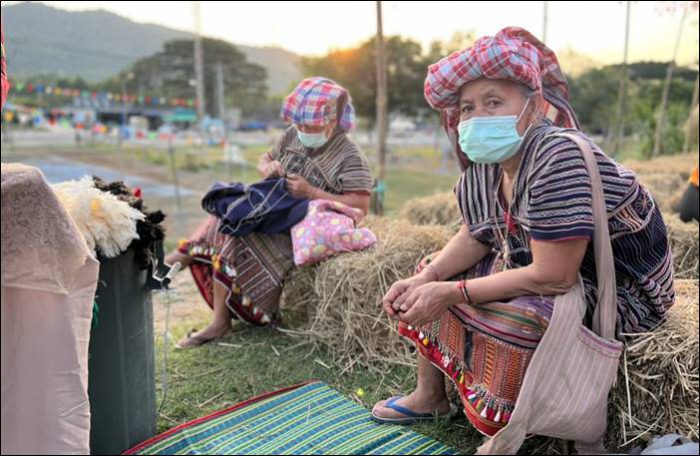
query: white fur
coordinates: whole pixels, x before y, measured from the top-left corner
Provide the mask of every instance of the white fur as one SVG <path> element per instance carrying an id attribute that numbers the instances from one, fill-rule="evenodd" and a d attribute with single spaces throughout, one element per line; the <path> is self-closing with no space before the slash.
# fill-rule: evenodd
<path id="1" fill-rule="evenodd" d="M 53 185 L 53 190 L 64 207 L 74 220 L 90 248 L 108 258 L 115 257 L 127 249 L 132 241 L 139 238 L 136 229 L 136 222 L 144 219 L 144 214 L 120 200 L 114 195 L 95 188 L 92 178 L 87 176 L 78 181 L 69 181 Z"/>

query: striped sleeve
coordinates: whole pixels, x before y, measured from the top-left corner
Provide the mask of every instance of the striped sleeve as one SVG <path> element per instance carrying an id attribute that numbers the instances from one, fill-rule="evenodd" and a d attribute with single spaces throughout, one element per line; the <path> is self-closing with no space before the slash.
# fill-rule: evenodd
<path id="1" fill-rule="evenodd" d="M 274 160 L 280 160 L 283 154 L 284 148 L 289 144 L 295 133 L 295 126 L 289 127 L 275 144 L 272 149 L 269 153 L 270 158 Z"/>
<path id="2" fill-rule="evenodd" d="M 352 152 L 343 160 L 338 177 L 339 182 L 343 193 L 364 193 L 371 194 L 374 181 L 369 164 L 363 153 L 359 149 L 353 148 Z"/>
<path id="3" fill-rule="evenodd" d="M 560 138 L 544 144 L 537 157 L 528 187 L 528 200 L 526 212 L 527 224 L 532 239 L 543 241 L 556 241 L 577 238 L 592 239 L 594 228 L 592 205 L 591 183 L 581 151 L 571 140 Z"/>

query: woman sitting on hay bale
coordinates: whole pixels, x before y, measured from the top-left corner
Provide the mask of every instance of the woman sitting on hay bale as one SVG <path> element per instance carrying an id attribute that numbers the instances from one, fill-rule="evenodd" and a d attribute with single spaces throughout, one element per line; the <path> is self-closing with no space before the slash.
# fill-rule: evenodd
<path id="1" fill-rule="evenodd" d="M 468 419 L 482 434 L 493 435 L 508 423 L 529 362 L 551 319 L 555 296 L 569 292 L 582 277 L 589 322 L 598 294 L 592 242 L 594 228 L 591 182 L 581 150 L 572 139 L 552 135 L 566 131 L 584 139 L 568 100 L 568 88 L 554 53 L 524 29 L 506 28 L 493 37 L 481 37 L 472 47 L 452 54 L 429 67 L 425 86 L 426 101 L 440 111 L 446 131 L 451 136 L 464 171 L 454 191 L 463 217 L 463 227 L 433 260 L 424 260 L 413 277 L 394 283 L 382 301 L 387 314 L 399 320 L 399 332 L 419 346 L 417 387 L 411 394 L 379 402 L 372 408 L 375 420 L 387 423 L 409 423 L 451 413 L 444 382 L 445 374 L 457 385 Z M 634 174 L 591 145 L 602 180 L 616 275 L 618 333 L 647 332 L 659 326 L 674 301 L 672 257 L 662 216 L 650 193 L 639 184 Z M 549 106 L 557 110 L 553 123 L 546 116 Z"/>
<path id="2" fill-rule="evenodd" d="M 296 198 L 333 200 L 360 209 L 365 213 L 368 211 L 373 179 L 366 157 L 346 134 L 354 125 L 354 109 L 348 92 L 333 81 L 317 77 L 303 80 L 284 101 L 281 113 L 283 120 L 292 123 L 270 153 L 262 155 L 258 168 L 263 178 L 286 177 L 286 191 Z M 213 320 L 208 327 L 183 339 L 178 345 L 183 348 L 197 346 L 229 333 L 231 329 L 231 318 L 235 317 L 254 325 L 263 325 L 276 322 L 283 279 L 293 266 L 292 245 L 289 233 L 267 234 L 256 232 L 239 237 L 222 234 L 219 229 L 220 219 L 210 216 L 188 240 L 166 258 L 168 264 L 179 262 L 185 267 L 189 267 L 201 293 L 214 312 Z"/>

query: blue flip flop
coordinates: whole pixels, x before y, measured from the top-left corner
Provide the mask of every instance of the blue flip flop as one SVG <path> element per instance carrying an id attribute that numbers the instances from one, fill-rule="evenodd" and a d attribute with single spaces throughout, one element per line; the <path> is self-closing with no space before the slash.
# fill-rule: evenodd
<path id="1" fill-rule="evenodd" d="M 456 412 L 456 408 L 450 403 L 450 411 L 442 415 L 437 415 L 434 413 L 418 413 L 395 403 L 404 396 L 395 396 L 387 400 L 385 407 L 390 408 L 406 416 L 406 418 L 386 418 L 376 415 L 373 409 L 371 415 L 373 420 L 382 424 L 391 424 L 404 425 L 435 420 L 437 418 L 444 418 L 451 417 Z"/>

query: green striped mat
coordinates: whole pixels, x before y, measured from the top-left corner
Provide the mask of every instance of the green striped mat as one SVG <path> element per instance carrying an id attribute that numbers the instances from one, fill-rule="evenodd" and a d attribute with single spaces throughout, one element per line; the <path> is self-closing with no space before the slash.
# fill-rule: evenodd
<path id="1" fill-rule="evenodd" d="M 400 426 L 378 424 L 371 420 L 369 411 L 322 382 L 311 382 L 260 396 L 230 408 L 179 426 L 130 449 L 124 454 L 270 454 L 326 454 L 371 455 L 394 454 L 452 455 L 458 452 L 435 440 Z"/>

